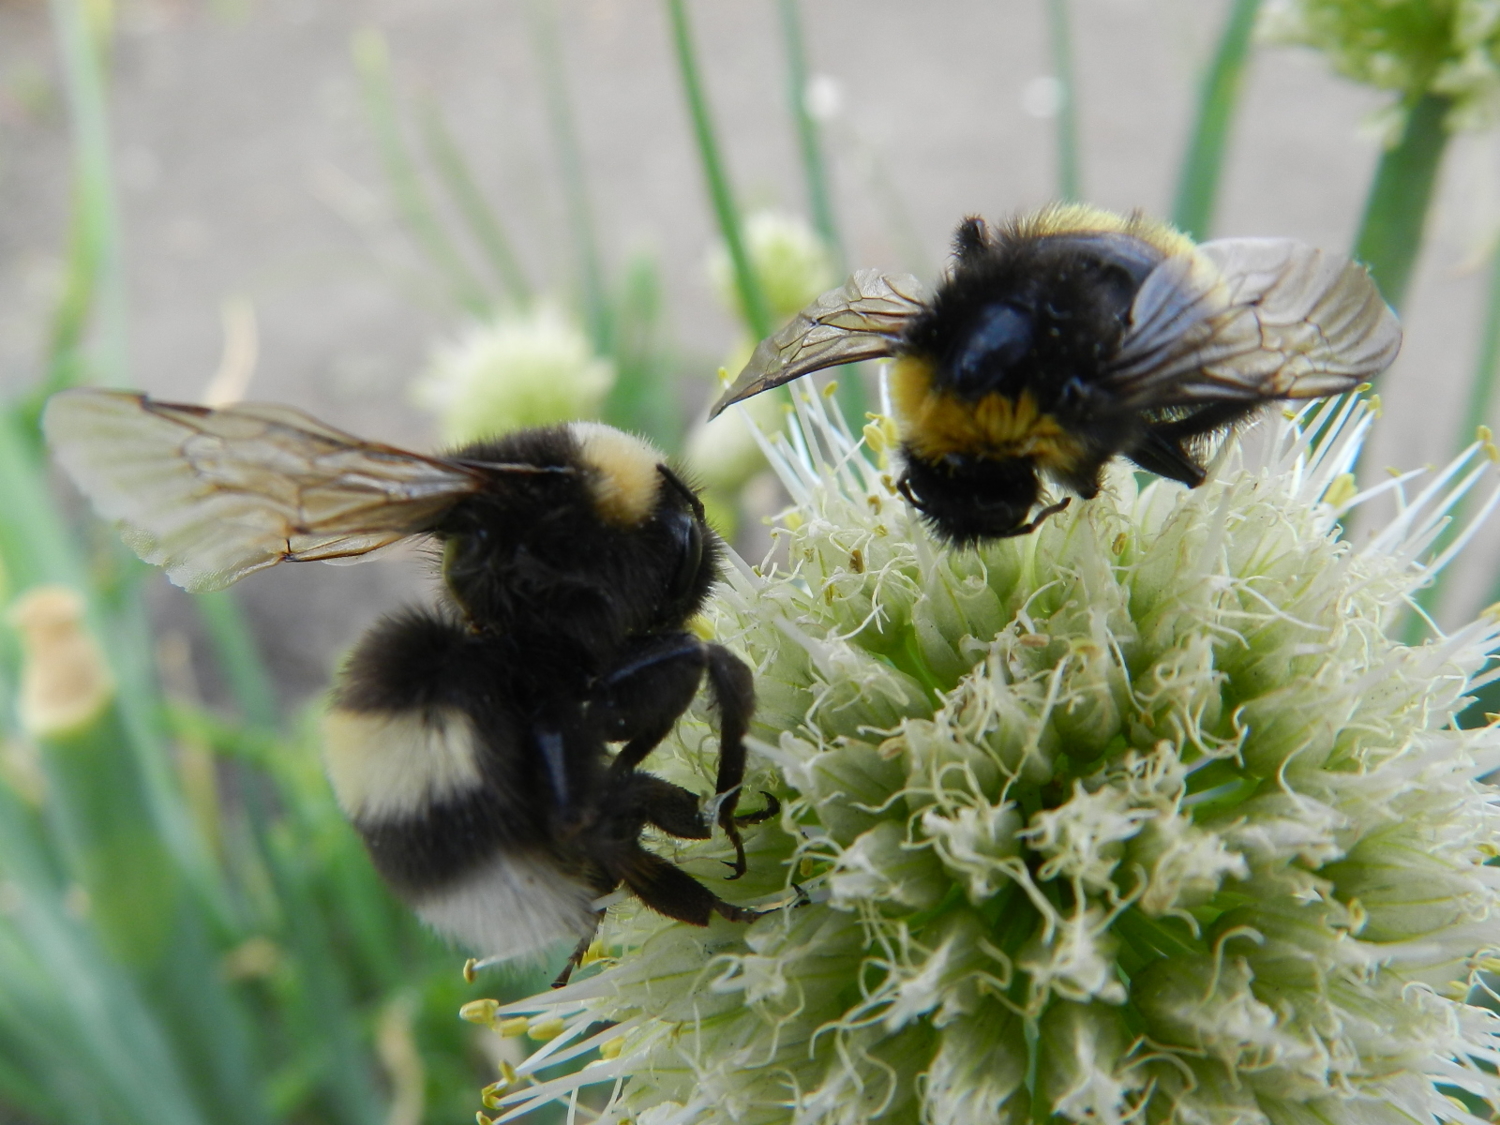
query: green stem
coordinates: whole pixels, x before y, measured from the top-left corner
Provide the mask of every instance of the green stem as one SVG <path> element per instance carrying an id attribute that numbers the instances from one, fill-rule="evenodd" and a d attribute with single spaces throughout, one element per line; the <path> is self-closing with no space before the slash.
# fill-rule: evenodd
<path id="1" fill-rule="evenodd" d="M 51 0 L 52 18 L 60 53 L 73 133 L 75 198 L 68 287 L 54 324 L 52 367 L 48 377 L 48 391 L 83 380 L 81 366 L 71 360 L 91 311 L 94 331 L 94 364 L 97 381 L 120 386 L 129 382 L 126 301 L 120 233 L 110 162 L 103 42 L 90 25 L 88 7 L 82 0 Z"/>
<path id="2" fill-rule="evenodd" d="M 835 217 L 817 124 L 807 107 L 808 69 L 798 0 L 778 0 L 787 66 L 790 109 L 796 126 L 809 203 L 815 229 L 833 257 L 837 271 L 844 272 L 846 258 Z M 845 370 L 839 381 L 838 401 L 845 419 L 856 434 L 864 426 L 867 405 L 862 364 Z"/>
<path id="3" fill-rule="evenodd" d="M 612 352 L 613 325 L 600 245 L 586 180 L 584 159 L 568 94 L 553 0 L 534 0 L 530 6 L 532 34 L 540 66 L 542 85 L 551 129 L 561 165 L 570 226 L 574 236 L 586 322 L 596 351 L 606 356 Z"/>
<path id="4" fill-rule="evenodd" d="M 817 122 L 808 110 L 806 97 L 809 83 L 807 61 L 798 0 L 778 0 L 787 66 L 789 104 L 798 134 L 799 148 L 814 227 L 833 255 L 839 272 L 845 268 L 845 255 L 833 208 Z"/>
<path id="5" fill-rule="evenodd" d="M 675 53 L 693 125 L 701 162 L 716 216 L 732 262 L 738 291 L 748 327 L 757 340 L 771 334 L 772 326 L 767 303 L 749 259 L 742 236 L 742 225 L 719 151 L 696 61 L 684 0 L 666 0 L 674 38 Z"/>
<path id="6" fill-rule="evenodd" d="M 1456 427 L 1452 447 L 1455 455 L 1473 441 L 1475 426 L 1488 425 L 1494 405 L 1495 382 L 1500 373 L 1500 244 L 1491 253 L 1486 309 L 1481 324 L 1481 332 L 1476 365 L 1472 376 L 1465 408 Z"/>
<path id="7" fill-rule="evenodd" d="M 1082 199 L 1082 191 L 1077 108 L 1077 90 L 1074 73 L 1072 43 L 1067 0 L 1047 0 L 1050 48 L 1055 73 L 1061 92 L 1056 121 L 1058 176 L 1058 196 L 1065 201 Z"/>
<path id="8" fill-rule="evenodd" d="M 1231 121 L 1238 102 L 1261 0 L 1235 0 L 1212 60 L 1201 81 L 1195 126 L 1182 166 L 1172 213 L 1174 225 L 1190 236 L 1201 240 L 1210 234 Z"/>
<path id="9" fill-rule="evenodd" d="M 1353 254 L 1368 266 L 1389 305 L 1400 311 L 1422 240 L 1424 224 L 1441 159 L 1450 136 L 1443 123 L 1452 101 L 1445 96 L 1428 93 L 1420 96 L 1410 108 L 1399 142 L 1383 153 L 1369 192 Z"/>

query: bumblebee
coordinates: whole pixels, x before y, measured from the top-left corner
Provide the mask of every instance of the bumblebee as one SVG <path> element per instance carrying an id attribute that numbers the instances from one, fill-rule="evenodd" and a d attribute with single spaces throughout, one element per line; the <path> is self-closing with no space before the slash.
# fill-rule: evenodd
<path id="1" fill-rule="evenodd" d="M 740 828 L 773 815 L 776 802 L 749 816 L 735 814 L 754 699 L 752 672 L 738 657 L 686 630 L 719 574 L 722 551 L 695 493 L 647 442 L 604 425 L 585 423 L 520 431 L 443 456 L 426 456 L 356 438 L 289 408 L 252 403 L 212 409 L 105 390 L 77 390 L 52 397 L 42 422 L 57 459 L 103 515 L 122 523 L 125 542 L 189 591 L 215 590 L 282 561 L 355 560 L 410 536 L 431 535 L 441 547 L 442 589 L 435 605 L 407 609 L 381 620 L 357 644 L 338 678 L 325 728 L 326 767 L 334 792 L 385 881 L 434 928 L 495 959 L 537 954 L 562 938 L 580 942 L 563 980 L 595 932 L 600 898 L 622 885 L 663 915 L 701 926 L 713 915 L 744 922 L 757 913 L 728 902 L 640 843 L 646 824 L 685 840 L 708 838 L 712 826 L 695 794 L 637 768 L 675 725 L 706 677 L 719 717 L 716 821 L 734 845 L 733 879 L 747 867 Z"/>
<path id="2" fill-rule="evenodd" d="M 956 229 L 953 268 L 930 296 L 915 278 L 864 270 L 818 300 L 759 348 L 710 413 L 820 369 L 866 359 L 891 358 L 890 384 L 905 466 L 896 486 L 939 535 L 957 546 L 1030 533 L 1069 499 L 1040 506 L 1044 477 L 1087 500 L 1098 494 L 1104 464 L 1119 454 L 1146 470 L 1194 487 L 1205 479 L 1205 461 L 1215 439 L 1272 400 L 1317 398 L 1350 390 L 1387 368 L 1400 348 L 1401 329 L 1365 269 L 1349 260 L 1289 239 L 1226 239 L 1197 244 L 1163 223 L 1077 205 L 1055 205 L 991 229 L 980 218 L 968 217 Z"/>

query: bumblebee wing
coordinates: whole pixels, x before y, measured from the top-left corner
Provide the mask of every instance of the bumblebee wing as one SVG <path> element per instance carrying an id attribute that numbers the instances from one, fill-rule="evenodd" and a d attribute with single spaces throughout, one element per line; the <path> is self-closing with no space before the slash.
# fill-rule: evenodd
<path id="1" fill-rule="evenodd" d="M 842 364 L 888 356 L 910 319 L 925 309 L 925 292 L 919 280 L 908 275 L 886 275 L 872 269 L 856 272 L 843 286 L 825 293 L 780 331 L 761 342 L 740 374 L 709 411 L 710 420 L 732 404 L 815 371 Z"/>
<path id="2" fill-rule="evenodd" d="M 1384 370 L 1395 358 L 1401 343 L 1400 325 L 1365 269 L 1347 258 L 1287 239 L 1230 239 L 1204 243 L 1193 253 L 1170 256 L 1148 275 L 1133 303 L 1129 329 L 1106 383 L 1136 409 L 1224 401 L 1313 398 L 1344 392 Z"/>
<path id="3" fill-rule="evenodd" d="M 253 572 L 285 561 L 353 559 L 428 528 L 458 499 L 483 487 L 487 475 L 479 469 L 360 440 L 288 407 L 246 403 L 220 409 L 155 401 L 139 394 L 91 389 L 62 392 L 48 402 L 42 426 L 58 461 L 104 517 L 122 522 L 124 540 L 143 560 L 164 567 L 173 581 L 192 592 L 220 589 Z"/>

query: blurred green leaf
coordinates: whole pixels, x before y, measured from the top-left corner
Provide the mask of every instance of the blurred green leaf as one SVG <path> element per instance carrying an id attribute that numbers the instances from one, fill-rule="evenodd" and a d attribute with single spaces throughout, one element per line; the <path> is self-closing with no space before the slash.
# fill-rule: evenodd
<path id="1" fill-rule="evenodd" d="M 767 303 L 749 258 L 743 238 L 742 216 L 736 204 L 720 152 L 719 143 L 699 71 L 696 48 L 693 42 L 684 0 L 665 0 L 673 35 L 674 51 L 691 119 L 700 161 L 721 235 L 728 250 L 742 307 L 751 335 L 758 340 L 770 335 L 773 330 Z"/>

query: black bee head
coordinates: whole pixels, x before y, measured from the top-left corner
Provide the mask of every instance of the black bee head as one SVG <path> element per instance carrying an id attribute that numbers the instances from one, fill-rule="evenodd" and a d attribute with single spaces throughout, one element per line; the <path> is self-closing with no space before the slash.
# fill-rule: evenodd
<path id="1" fill-rule="evenodd" d="M 922 514 L 929 526 L 941 537 L 956 546 L 970 546 L 987 539 L 1001 538 L 1029 533 L 1037 524 L 1029 518 L 1038 500 L 1040 485 L 1035 464 L 1027 458 L 989 459 L 950 454 L 933 461 L 909 456 L 900 484 L 903 494 Z"/>

